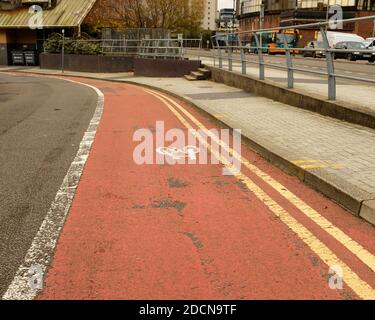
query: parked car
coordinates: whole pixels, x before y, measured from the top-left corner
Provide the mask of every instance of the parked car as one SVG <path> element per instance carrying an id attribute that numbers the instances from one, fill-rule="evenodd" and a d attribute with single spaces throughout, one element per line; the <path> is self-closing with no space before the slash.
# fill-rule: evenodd
<path id="1" fill-rule="evenodd" d="M 351 61 L 362 60 L 367 60 L 372 63 L 375 61 L 375 53 L 370 49 L 369 49 L 361 42 L 347 41 L 349 42 L 340 42 L 335 45 L 334 49 L 344 50 L 348 50 L 345 52 L 346 51 L 340 52 L 334 52 L 334 58 L 337 59 L 341 58 L 342 59 L 347 59 Z M 369 52 L 365 52 L 355 51 L 357 50 L 365 50 Z"/>
<path id="2" fill-rule="evenodd" d="M 311 41 L 304 47 L 303 56 L 305 57 L 309 57 L 318 58 L 325 57 L 324 45 L 323 42 L 319 41 Z M 320 49 L 322 50 L 317 50 Z"/>

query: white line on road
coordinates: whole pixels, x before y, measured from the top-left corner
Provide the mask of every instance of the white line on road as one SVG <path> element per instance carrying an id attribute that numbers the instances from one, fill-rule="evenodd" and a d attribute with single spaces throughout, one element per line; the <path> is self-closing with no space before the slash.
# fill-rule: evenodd
<path id="1" fill-rule="evenodd" d="M 70 208 L 87 160 L 102 116 L 104 105 L 104 95 L 100 90 L 92 86 L 80 82 L 64 79 L 63 80 L 86 86 L 94 90 L 98 95 L 98 101 L 95 113 L 82 140 L 77 154 L 69 169 L 55 198 L 44 220 L 27 253 L 12 282 L 3 296 L 3 300 L 32 300 L 37 296 L 39 289 L 30 285 L 30 280 L 33 275 L 29 272 L 36 267 L 43 273 L 39 277 L 43 279 L 54 252 L 55 247 L 61 231 L 65 223 Z"/>

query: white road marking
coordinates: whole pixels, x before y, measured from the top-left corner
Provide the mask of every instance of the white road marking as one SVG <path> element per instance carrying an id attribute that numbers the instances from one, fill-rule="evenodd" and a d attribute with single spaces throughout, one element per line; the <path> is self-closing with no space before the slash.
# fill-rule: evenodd
<path id="1" fill-rule="evenodd" d="M 61 231 L 64 225 L 83 171 L 96 135 L 103 111 L 104 105 L 104 95 L 100 90 L 92 86 L 76 81 L 65 79 L 61 79 L 86 86 L 94 90 L 98 95 L 98 101 L 95 113 L 83 138 L 76 156 L 70 167 L 54 200 L 44 220 L 27 253 L 12 282 L 3 296 L 3 300 L 33 300 L 37 295 L 39 290 L 31 287 L 29 283 L 30 277 L 30 271 L 33 266 L 37 266 L 41 268 L 44 277 L 51 260 Z"/>

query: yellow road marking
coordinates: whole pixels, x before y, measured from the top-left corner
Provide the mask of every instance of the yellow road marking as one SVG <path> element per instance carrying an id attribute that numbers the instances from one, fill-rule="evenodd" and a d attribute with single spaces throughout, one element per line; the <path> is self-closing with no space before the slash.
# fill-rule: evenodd
<path id="1" fill-rule="evenodd" d="M 225 118 L 225 114 L 219 113 L 215 114 L 212 115 L 216 118 Z"/>
<path id="2" fill-rule="evenodd" d="M 308 245 L 313 252 L 315 252 L 326 265 L 330 267 L 335 265 L 339 265 L 343 271 L 345 283 L 362 299 L 375 300 L 375 291 L 369 284 L 364 281 L 341 260 L 323 243 L 316 237 L 304 226 L 294 218 L 259 187 L 248 177 L 241 173 L 235 173 L 235 176 L 244 183 L 251 192 L 271 210 L 271 212 L 279 218 L 286 225 L 304 242 Z M 185 127 L 191 130 L 193 135 L 204 145 L 205 145 L 212 154 L 229 170 L 233 170 L 231 163 L 226 159 L 221 156 L 221 154 L 211 148 L 211 146 L 185 119 L 168 101 L 164 99 L 163 95 L 150 90 L 144 89 L 147 92 L 163 102 Z"/>
<path id="3" fill-rule="evenodd" d="M 147 89 L 148 92 L 156 94 L 170 102 L 174 106 L 176 107 L 184 114 L 195 124 L 200 128 L 217 143 L 224 148 L 240 161 L 246 167 L 252 172 L 268 184 L 302 212 L 306 216 L 310 219 L 344 246 L 374 272 L 375 272 L 375 256 L 337 227 L 331 222 L 320 214 L 314 209 L 280 183 L 264 172 L 256 166 L 252 164 L 245 158 L 240 155 L 234 150 L 231 148 L 224 142 L 219 139 L 213 134 L 198 120 L 180 105 L 173 100 L 166 96 L 157 92 Z"/>
<path id="4" fill-rule="evenodd" d="M 328 167 L 325 165 L 301 165 L 300 167 L 304 169 L 323 169 Z"/>
<path id="5" fill-rule="evenodd" d="M 297 160 L 291 161 L 295 164 L 299 164 L 310 163 L 315 163 L 321 161 L 319 160 L 315 160 L 309 159 L 311 160 Z"/>
<path id="6" fill-rule="evenodd" d="M 300 167 L 304 169 L 320 169 L 324 168 L 341 169 L 343 168 L 343 165 L 330 160 L 296 160 L 291 162 L 293 163 Z"/>

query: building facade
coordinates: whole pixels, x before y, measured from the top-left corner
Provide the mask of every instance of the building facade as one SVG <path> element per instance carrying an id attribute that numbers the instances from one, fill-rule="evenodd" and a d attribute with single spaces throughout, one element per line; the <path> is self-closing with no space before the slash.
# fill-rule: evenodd
<path id="1" fill-rule="evenodd" d="M 238 22 L 236 12 L 234 9 L 230 8 L 224 8 L 219 11 L 219 16 L 217 20 L 217 26 L 220 30 L 225 29 L 233 29 L 233 28 L 237 29 L 238 27 Z"/>
<path id="2" fill-rule="evenodd" d="M 264 5 L 265 13 L 263 24 L 264 28 L 270 28 L 282 26 L 289 26 L 326 21 L 327 17 L 327 10 L 328 6 L 339 5 L 343 8 L 343 19 L 347 19 L 366 16 L 375 15 L 375 0 L 237 0 L 237 6 L 238 18 L 240 22 L 240 30 L 252 30 L 259 29 L 260 23 L 260 13 L 262 4 Z M 343 24 L 343 29 L 337 31 L 349 32 L 357 34 L 365 38 L 373 36 L 373 31 L 374 25 L 372 21 L 368 20 L 361 22 Z M 319 28 L 308 28 L 300 30 L 303 44 L 314 39 Z"/>
<path id="3" fill-rule="evenodd" d="M 57 1 L 51 0 L 30 0 L 26 1 L 20 0 L 0 0 L 0 65 L 4 65 L 11 64 L 11 52 L 15 50 L 19 51 L 28 50 L 39 52 L 42 51 L 44 41 L 53 33 L 61 33 L 63 28 L 67 37 L 80 32 L 81 26 L 85 24 L 85 20 L 89 15 L 94 5 L 97 0 L 61 0 Z M 43 8 L 43 14 L 39 15 L 37 8 Z"/>
<path id="4" fill-rule="evenodd" d="M 216 24 L 218 8 L 218 0 L 203 0 L 204 2 L 204 15 L 202 23 L 202 29 L 207 30 L 215 30 L 216 28 Z"/>

